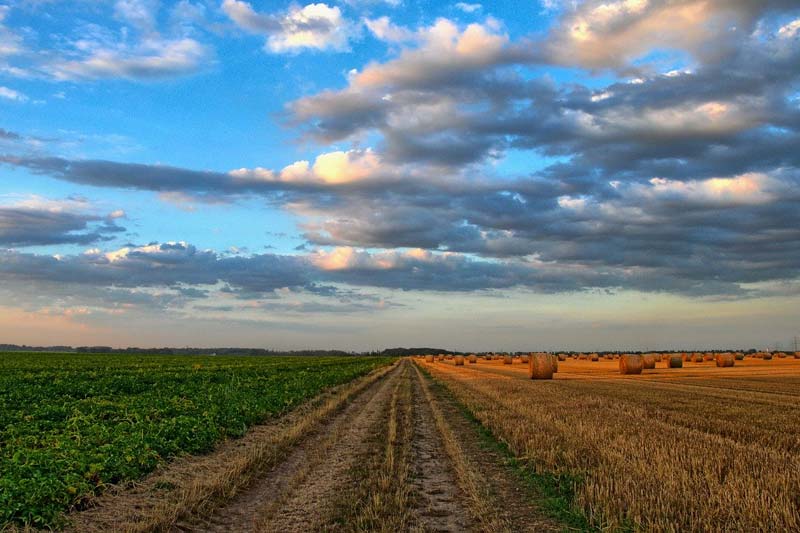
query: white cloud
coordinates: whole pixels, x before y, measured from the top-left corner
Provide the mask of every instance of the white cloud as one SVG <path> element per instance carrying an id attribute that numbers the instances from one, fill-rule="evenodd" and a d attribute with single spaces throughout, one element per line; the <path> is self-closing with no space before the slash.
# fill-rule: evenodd
<path id="1" fill-rule="evenodd" d="M 157 0 L 116 0 L 114 7 L 114 11 L 117 18 L 132 25 L 143 32 L 154 32 L 156 25 L 156 14 L 159 6 Z"/>
<path id="2" fill-rule="evenodd" d="M 58 80 L 70 80 L 116 78 L 139 79 L 156 79 L 194 72 L 210 62 L 210 52 L 205 46 L 193 39 L 164 40 L 156 38 L 146 40 L 134 47 L 129 47 L 123 44 L 112 48 L 99 47 L 91 49 L 89 55 L 80 59 L 58 61 L 46 66 L 45 70 Z"/>
<path id="3" fill-rule="evenodd" d="M 556 62 L 593 68 L 617 68 L 627 66 L 634 60 L 645 56 L 654 49 L 685 51 L 698 58 L 707 60 L 716 57 L 724 47 L 724 42 L 741 29 L 746 29 L 755 11 L 749 2 L 731 2 L 727 0 L 684 0 L 676 3 L 654 0 L 618 0 L 604 1 L 594 0 L 579 4 L 577 8 L 568 11 L 552 31 L 546 46 L 552 59 Z"/>
<path id="4" fill-rule="evenodd" d="M 376 19 L 365 19 L 364 22 L 368 29 L 377 39 L 389 42 L 403 42 L 413 40 L 416 34 L 407 28 L 393 24 L 388 16 L 383 16 Z"/>
<path id="5" fill-rule="evenodd" d="M 267 35 L 266 49 L 275 53 L 298 51 L 303 49 L 332 50 L 346 50 L 349 46 L 349 41 L 355 32 L 354 25 L 343 17 L 339 7 L 320 3 L 309 4 L 303 7 L 291 6 L 287 12 L 278 14 L 262 14 L 255 11 L 249 3 L 239 0 L 225 0 L 222 5 L 222 9 L 238 26 L 252 32 Z"/>
<path id="6" fill-rule="evenodd" d="M 18 91 L 9 88 L 4 86 L 0 86 L 0 98 L 13 101 L 20 102 L 26 102 L 29 98 L 24 94 Z"/>
<path id="7" fill-rule="evenodd" d="M 774 200 L 774 194 L 771 190 L 774 186 L 772 179 L 767 175 L 762 173 L 748 173 L 731 177 L 719 177 L 702 180 L 679 181 L 660 178 L 651 178 L 649 190 L 638 192 L 648 195 L 669 195 L 683 197 L 688 201 L 701 201 L 724 205 L 755 205 L 764 204 Z"/>
<path id="8" fill-rule="evenodd" d="M 456 8 L 466 13 L 473 13 L 478 11 L 482 9 L 482 5 L 478 3 L 457 2 L 455 5 Z"/>
<path id="9" fill-rule="evenodd" d="M 381 171 L 386 172 L 378 155 L 370 149 L 362 150 L 336 151 L 324 153 L 317 156 L 312 166 L 309 161 L 301 160 L 288 165 L 277 173 L 269 169 L 259 167 L 251 169 L 243 168 L 234 170 L 229 173 L 232 177 L 241 180 L 294 183 L 323 183 L 329 185 L 338 185 L 360 181 L 377 176 Z"/>
<path id="10" fill-rule="evenodd" d="M 797 19 L 781 27 L 778 32 L 779 37 L 784 38 L 791 38 L 797 36 L 800 31 L 800 19 Z"/>

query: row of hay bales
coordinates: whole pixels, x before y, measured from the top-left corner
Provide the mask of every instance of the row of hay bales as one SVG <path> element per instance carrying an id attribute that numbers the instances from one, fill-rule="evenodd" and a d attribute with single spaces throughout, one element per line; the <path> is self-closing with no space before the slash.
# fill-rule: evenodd
<path id="1" fill-rule="evenodd" d="M 528 365 L 529 379 L 552 379 L 554 373 L 558 373 L 558 361 L 565 361 L 570 357 L 577 360 L 599 361 L 600 359 L 609 360 L 619 360 L 619 372 L 624 375 L 633 375 L 640 374 L 645 370 L 656 368 L 656 363 L 665 362 L 665 368 L 682 368 L 685 362 L 701 363 L 713 361 L 719 368 L 734 367 L 737 360 L 743 360 L 746 354 L 742 352 L 704 352 L 625 354 L 608 353 L 604 354 L 592 353 L 581 353 L 575 354 L 538 352 L 516 357 L 508 354 L 485 354 L 483 360 L 502 360 L 504 364 L 511 365 L 516 360 Z M 477 354 L 461 355 L 429 355 L 421 356 L 428 362 L 454 360 L 455 366 L 463 366 L 466 360 L 472 365 L 478 362 Z M 800 360 L 800 352 L 789 353 L 781 352 L 758 352 L 751 355 L 753 358 L 770 360 L 775 356 L 779 358 L 793 357 Z"/>

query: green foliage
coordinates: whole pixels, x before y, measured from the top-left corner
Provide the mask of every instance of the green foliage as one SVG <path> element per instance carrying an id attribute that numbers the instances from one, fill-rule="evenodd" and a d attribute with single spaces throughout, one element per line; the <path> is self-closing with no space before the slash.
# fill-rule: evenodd
<path id="1" fill-rule="evenodd" d="M 250 425 L 275 417 L 327 388 L 344 383 L 390 361 L 387 357 L 245 357 L 121 355 L 99 354 L 12 354 L 0 355 L 0 530 L 7 524 L 24 524 L 40 527 L 58 526 L 62 512 L 80 505 L 88 496 L 101 492 L 106 485 L 137 479 L 179 454 L 209 452 L 222 438 L 242 436 Z"/>

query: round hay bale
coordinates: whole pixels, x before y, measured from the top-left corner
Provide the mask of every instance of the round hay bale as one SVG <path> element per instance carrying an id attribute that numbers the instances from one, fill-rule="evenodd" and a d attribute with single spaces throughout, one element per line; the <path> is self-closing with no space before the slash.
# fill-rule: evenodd
<path id="1" fill-rule="evenodd" d="M 661 362 L 664 356 L 661 355 L 663 354 L 654 354 L 656 361 L 657 362 Z"/>
<path id="2" fill-rule="evenodd" d="M 463 366 L 464 364 L 464 358 L 462 355 L 458 355 L 454 357 L 454 362 L 455 366 Z"/>
<path id="3" fill-rule="evenodd" d="M 704 359 L 702 354 L 697 353 L 695 354 L 694 354 L 692 358 L 693 362 L 698 363 L 702 363 Z"/>
<path id="4" fill-rule="evenodd" d="M 735 360 L 744 360 L 745 356 L 745 354 L 741 352 L 736 352 L 734 355 Z"/>
<path id="5" fill-rule="evenodd" d="M 641 374 L 643 369 L 643 358 L 639 355 L 630 355 L 626 354 L 621 356 L 619 362 L 620 373 L 626 375 Z"/>
<path id="6" fill-rule="evenodd" d="M 553 354 L 550 354 L 549 356 L 551 360 L 552 369 L 553 373 L 557 373 L 558 371 L 558 363 L 559 361 L 557 356 Z"/>
<path id="7" fill-rule="evenodd" d="M 642 361 L 643 369 L 655 369 L 656 363 L 655 356 L 651 354 L 646 354 L 642 356 Z"/>
<path id="8" fill-rule="evenodd" d="M 589 356 L 589 357 L 592 362 L 596 362 L 599 361 L 599 355 L 596 353 L 591 353 Z"/>
<path id="9" fill-rule="evenodd" d="M 683 357 L 680 355 L 672 355 L 667 358 L 667 368 L 683 368 Z"/>
<path id="10" fill-rule="evenodd" d="M 471 364 L 476 364 L 477 362 L 477 356 L 474 354 L 470 354 L 468 357 L 468 362 Z"/>
<path id="11" fill-rule="evenodd" d="M 779 358 L 785 358 L 786 356 L 787 355 L 783 352 L 777 352 L 775 355 Z"/>
<path id="12" fill-rule="evenodd" d="M 718 367 L 733 367 L 735 363 L 735 356 L 731 353 L 717 353 L 715 357 L 716 365 Z"/>
<path id="13" fill-rule="evenodd" d="M 432 355 L 426 355 L 425 357 L 425 361 L 431 363 L 433 362 L 434 358 L 434 356 Z"/>
<path id="14" fill-rule="evenodd" d="M 566 361 L 568 355 L 561 353 L 557 356 L 558 361 Z"/>
<path id="15" fill-rule="evenodd" d="M 796 352 L 794 352 L 794 358 L 796 359 L 800 359 L 800 351 Z"/>
<path id="16" fill-rule="evenodd" d="M 715 355 L 710 353 L 704 353 L 703 356 L 703 360 L 706 361 L 711 361 L 715 360 Z"/>
<path id="17" fill-rule="evenodd" d="M 520 358 L 521 363 L 526 364 L 528 363 L 529 356 L 527 355 L 521 355 Z"/>
<path id="18" fill-rule="evenodd" d="M 503 364 L 506 365 L 511 365 L 513 362 L 513 360 L 512 356 L 508 355 L 505 355 L 503 359 Z"/>
<path id="19" fill-rule="evenodd" d="M 687 353 L 681 353 L 683 360 L 687 362 L 691 361 L 691 354 Z"/>
<path id="20" fill-rule="evenodd" d="M 530 379 L 552 379 L 553 375 L 553 367 L 552 360 L 549 354 L 544 354 L 538 353 L 536 354 L 532 354 L 529 358 L 528 374 Z"/>
<path id="21" fill-rule="evenodd" d="M 762 358 L 765 360 L 772 360 L 773 358 L 773 354 L 770 352 L 766 352 L 764 353 Z"/>

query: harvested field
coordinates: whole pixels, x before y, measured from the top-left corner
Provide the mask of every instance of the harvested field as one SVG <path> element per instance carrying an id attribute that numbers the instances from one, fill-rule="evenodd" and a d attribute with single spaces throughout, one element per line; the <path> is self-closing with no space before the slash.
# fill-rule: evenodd
<path id="1" fill-rule="evenodd" d="M 560 478 L 574 496 L 571 505 L 585 514 L 592 526 L 600 528 L 669 531 L 791 531 L 800 529 L 800 432 L 786 428 L 800 428 L 800 387 L 800 364 L 793 359 L 735 361 L 737 366 L 718 368 L 714 361 L 685 362 L 683 368 L 667 368 L 667 359 L 639 375 L 620 375 L 617 361 L 583 359 L 563 361 L 552 380 L 529 380 L 524 365 L 510 367 L 490 362 L 464 368 L 445 364 L 423 365 L 463 403 L 472 413 L 536 473 Z"/>

